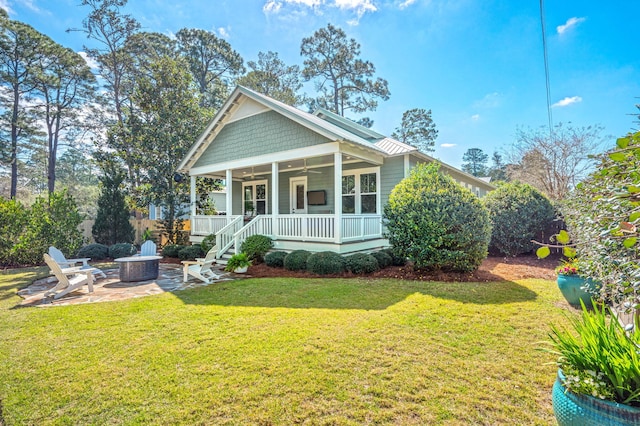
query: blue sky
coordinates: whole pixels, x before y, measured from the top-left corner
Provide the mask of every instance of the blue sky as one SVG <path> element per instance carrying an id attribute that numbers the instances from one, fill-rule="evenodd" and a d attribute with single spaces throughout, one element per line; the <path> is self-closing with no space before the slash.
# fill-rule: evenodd
<path id="1" fill-rule="evenodd" d="M 439 133 L 434 156 L 454 166 L 460 166 L 464 152 L 470 148 L 482 148 L 487 154 L 509 148 L 518 128 L 536 128 L 547 124 L 546 95 L 539 6 L 539 1 L 503 0 L 130 0 L 125 10 L 141 22 L 144 30 L 172 34 L 185 27 L 211 30 L 223 37 L 247 60 L 255 60 L 259 51 L 276 51 L 287 64 L 303 64 L 299 52 L 301 40 L 329 22 L 340 27 L 361 44 L 362 58 L 374 62 L 379 76 L 388 80 L 392 98 L 367 115 L 374 119 L 374 129 L 389 135 L 399 123 L 403 112 L 412 108 L 430 108 Z M 640 16 L 640 2 L 633 0 L 605 4 L 594 0 L 545 1 L 553 120 L 578 126 L 598 124 L 605 128 L 604 135 L 610 135 L 608 146 L 617 138 L 638 127 L 635 104 L 640 103 L 640 58 L 638 51 L 639 37 L 632 18 Z M 79 0 L 0 0 L 0 6 L 8 10 L 11 18 L 27 23 L 66 46 L 80 52 L 87 40 L 82 33 L 65 31 L 69 28 L 79 28 L 89 8 L 78 7 Z M 312 95 L 313 85 L 306 85 L 305 91 Z"/>

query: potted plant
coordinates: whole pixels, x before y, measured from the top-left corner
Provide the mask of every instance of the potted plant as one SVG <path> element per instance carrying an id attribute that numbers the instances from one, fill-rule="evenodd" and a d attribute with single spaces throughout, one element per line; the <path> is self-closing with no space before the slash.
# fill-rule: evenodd
<path id="1" fill-rule="evenodd" d="M 581 275 L 581 266 L 577 259 L 573 258 L 563 262 L 563 264 L 557 267 L 555 271 L 557 275 L 557 283 L 560 290 L 567 302 L 578 309 L 582 303 L 588 308 L 592 308 L 592 298 L 596 295 L 599 288 L 598 284 L 589 278 Z"/>
<path id="2" fill-rule="evenodd" d="M 246 273 L 248 268 L 252 263 L 249 259 L 247 253 L 239 253 L 233 255 L 227 262 L 225 269 L 225 271 L 229 272 L 242 273 Z"/>
<path id="3" fill-rule="evenodd" d="M 552 347 L 551 352 L 558 355 L 558 375 L 552 391 L 553 408 L 559 425 L 614 425 L 640 424 L 640 355 L 638 351 L 640 344 L 640 333 L 628 333 L 615 318 L 607 316 L 608 308 L 603 305 L 590 312 L 582 304 L 582 315 L 571 320 L 573 331 L 553 327 L 550 336 Z"/>

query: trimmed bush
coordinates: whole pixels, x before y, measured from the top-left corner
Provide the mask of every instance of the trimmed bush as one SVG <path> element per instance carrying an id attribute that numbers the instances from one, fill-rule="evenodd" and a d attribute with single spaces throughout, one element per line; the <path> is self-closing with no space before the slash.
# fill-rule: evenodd
<path id="1" fill-rule="evenodd" d="M 285 269 L 295 271 L 306 270 L 307 266 L 307 260 L 311 253 L 305 250 L 295 250 L 288 254 L 285 258 L 283 264 Z"/>
<path id="2" fill-rule="evenodd" d="M 162 250 L 162 254 L 164 257 L 168 257 L 177 258 L 178 256 L 179 251 L 185 247 L 187 247 L 183 245 L 171 244 L 164 246 Z"/>
<path id="3" fill-rule="evenodd" d="M 345 262 L 343 257 L 337 253 L 329 251 L 323 251 L 325 252 L 312 253 L 307 260 L 307 270 L 313 273 L 324 275 L 331 274 L 339 274 L 345 272 Z"/>
<path id="4" fill-rule="evenodd" d="M 489 210 L 489 216 L 493 224 L 489 252 L 509 256 L 515 256 L 533 251 L 535 247 L 531 240 L 540 240 L 542 234 L 554 220 L 556 215 L 553 205 L 548 198 L 536 189 L 529 185 L 515 182 L 505 184 L 484 196 L 483 203 Z"/>
<path id="5" fill-rule="evenodd" d="M 387 267 L 392 265 L 393 262 L 391 256 L 387 253 L 383 251 L 378 251 L 370 254 L 377 260 L 380 269 L 388 268 Z"/>
<path id="6" fill-rule="evenodd" d="M 117 243 L 109 247 L 109 257 L 114 259 L 123 257 L 127 257 L 137 253 L 137 249 L 133 244 L 127 243 Z"/>
<path id="7" fill-rule="evenodd" d="M 202 257 L 204 254 L 200 246 L 201 245 L 192 245 L 188 246 L 183 246 L 178 252 L 178 258 L 181 260 L 192 260 L 198 257 Z"/>
<path id="8" fill-rule="evenodd" d="M 101 260 L 106 259 L 109 255 L 109 247 L 103 244 L 98 243 L 94 243 L 85 246 L 80 249 L 77 254 L 77 257 L 82 258 L 90 258 L 93 260 Z"/>
<path id="9" fill-rule="evenodd" d="M 380 251 L 381 252 L 385 253 L 391 257 L 392 263 L 390 263 L 394 266 L 402 266 L 406 265 L 407 261 L 406 257 L 403 256 L 398 254 L 391 248 L 387 248 Z"/>
<path id="10" fill-rule="evenodd" d="M 203 253 L 206 253 L 214 247 L 216 243 L 216 236 L 215 234 L 211 234 L 207 236 L 206 236 L 200 244 L 201 249 Z"/>
<path id="11" fill-rule="evenodd" d="M 363 253 L 357 253 L 346 257 L 345 261 L 347 269 L 351 272 L 355 274 L 362 274 L 371 273 L 376 271 L 380 269 L 379 265 L 375 257 L 371 255 Z"/>
<path id="12" fill-rule="evenodd" d="M 273 247 L 273 242 L 271 238 L 267 236 L 261 235 L 252 235 L 243 242 L 241 246 L 241 252 L 246 253 L 250 260 L 258 262 L 263 262 L 265 254 Z"/>
<path id="13" fill-rule="evenodd" d="M 275 252 L 270 252 L 265 255 L 265 262 L 267 266 L 274 267 L 280 267 L 280 268 L 284 266 L 284 260 L 288 253 L 281 251 L 273 251 Z"/>
<path id="14" fill-rule="evenodd" d="M 394 188 L 384 209 L 384 218 L 387 231 L 385 235 L 389 240 L 395 253 L 413 261 L 415 268 L 420 269 L 469 272 L 478 268 L 487 255 L 488 244 L 491 236 L 491 226 L 488 212 L 476 195 L 459 185 L 449 176 L 439 172 L 437 163 L 417 165 L 411 172 L 410 176 L 404 179 Z"/>

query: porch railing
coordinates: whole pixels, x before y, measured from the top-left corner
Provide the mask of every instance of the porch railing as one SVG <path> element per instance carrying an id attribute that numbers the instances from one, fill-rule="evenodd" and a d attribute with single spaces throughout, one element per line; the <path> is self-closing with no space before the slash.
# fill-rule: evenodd
<path id="1" fill-rule="evenodd" d="M 335 238 L 335 216 L 331 215 L 287 215 L 285 216 L 278 216 L 278 233 L 277 238 L 282 239 L 299 239 L 303 241 L 333 241 Z"/>
<path id="2" fill-rule="evenodd" d="M 239 216 L 209 215 L 199 215 L 195 216 L 191 216 L 191 235 L 206 236 L 212 234 L 218 234 L 218 232 Z"/>
<path id="3" fill-rule="evenodd" d="M 350 241 L 371 238 L 380 237 L 382 234 L 382 225 L 381 216 L 377 215 L 350 215 L 346 216 L 342 216 L 342 241 Z"/>
<path id="4" fill-rule="evenodd" d="M 271 215 L 258 215 L 246 225 L 239 230 L 234 235 L 234 242 L 233 244 L 235 253 L 239 253 L 241 245 L 246 239 L 248 237 L 252 235 L 265 235 L 273 237 L 273 223 Z"/>

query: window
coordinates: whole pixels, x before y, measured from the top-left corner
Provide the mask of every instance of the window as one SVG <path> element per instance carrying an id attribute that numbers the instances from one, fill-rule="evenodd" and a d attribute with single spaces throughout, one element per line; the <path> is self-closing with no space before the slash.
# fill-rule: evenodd
<path id="1" fill-rule="evenodd" d="M 376 214 L 378 211 L 378 205 L 379 195 L 378 191 L 379 169 L 350 170 L 343 172 L 342 181 L 342 213 L 347 214 Z"/>
<path id="2" fill-rule="evenodd" d="M 261 181 L 243 182 L 242 186 L 243 190 L 243 215 L 250 216 L 260 214 L 267 214 L 267 183 L 266 179 Z"/>

